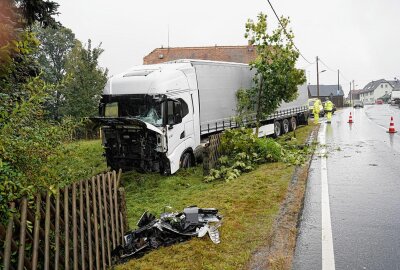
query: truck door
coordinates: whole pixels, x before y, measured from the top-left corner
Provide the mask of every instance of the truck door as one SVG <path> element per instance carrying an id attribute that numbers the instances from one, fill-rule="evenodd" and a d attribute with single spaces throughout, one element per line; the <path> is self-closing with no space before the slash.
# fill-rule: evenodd
<path id="1" fill-rule="evenodd" d="M 168 100 L 167 111 L 167 128 L 168 150 L 168 156 L 170 160 L 172 168 L 178 166 L 179 169 L 179 163 L 182 152 L 185 150 L 185 146 L 184 141 L 186 136 L 185 131 L 185 126 L 182 120 L 182 103 L 178 100 Z"/>

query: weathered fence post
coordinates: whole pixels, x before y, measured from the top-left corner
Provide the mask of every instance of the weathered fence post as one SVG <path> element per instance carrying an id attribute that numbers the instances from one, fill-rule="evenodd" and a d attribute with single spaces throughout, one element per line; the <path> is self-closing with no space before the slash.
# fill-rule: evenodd
<path id="1" fill-rule="evenodd" d="M 6 270 L 13 269 L 21 270 L 26 269 L 105 269 L 113 264 L 111 252 L 116 246 L 124 243 L 124 234 L 128 229 L 128 223 L 126 214 L 125 191 L 121 183 L 121 170 L 118 174 L 114 171 L 97 175 L 88 180 L 76 182 L 62 189 L 58 188 L 55 194 L 50 191 L 34 196 L 31 202 L 27 196 L 10 203 L 10 215 L 5 226 L 0 225 L 0 234 L 1 242 L 5 244 L 0 247 L 0 252 L 2 263 L 1 267 Z M 27 247 L 32 246 L 31 252 Z"/>

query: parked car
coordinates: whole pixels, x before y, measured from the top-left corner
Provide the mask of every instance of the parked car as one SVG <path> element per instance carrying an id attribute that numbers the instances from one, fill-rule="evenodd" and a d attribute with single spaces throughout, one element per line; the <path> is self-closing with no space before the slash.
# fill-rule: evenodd
<path id="1" fill-rule="evenodd" d="M 311 116 L 312 118 L 313 116 L 313 110 L 314 104 L 317 99 L 318 98 L 310 98 L 312 99 L 308 99 L 308 106 L 309 112 Z M 324 109 L 322 108 L 324 108 L 320 100 L 320 115 L 320 116 L 324 116 L 325 114 Z"/>
<path id="2" fill-rule="evenodd" d="M 377 99 L 375 103 L 379 105 L 384 104 L 383 100 L 379 99 Z"/>
<path id="3" fill-rule="evenodd" d="M 356 108 L 363 108 L 364 106 L 363 102 L 358 100 L 356 100 L 355 102 L 354 100 L 354 103 L 353 107 Z"/>

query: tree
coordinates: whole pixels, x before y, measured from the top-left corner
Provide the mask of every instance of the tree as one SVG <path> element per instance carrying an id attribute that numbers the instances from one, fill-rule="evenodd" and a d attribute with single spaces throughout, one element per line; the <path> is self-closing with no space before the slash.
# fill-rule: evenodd
<path id="1" fill-rule="evenodd" d="M 28 82 L 29 78 L 37 76 L 38 72 L 38 67 L 32 56 L 33 52 L 38 45 L 37 41 L 28 29 L 35 21 L 41 25 L 46 26 L 56 26 L 57 24 L 53 17 L 57 12 L 58 4 L 52 1 L 36 0 L 2 0 L 0 3 L 0 92 L 4 92 L 12 90 L 14 92 L 15 84 Z"/>
<path id="2" fill-rule="evenodd" d="M 69 29 L 62 26 L 55 28 L 50 27 L 44 28 L 37 24 L 35 24 L 32 30 L 35 32 L 36 36 L 40 42 L 39 50 L 37 50 L 36 56 L 42 71 L 41 76 L 46 83 L 50 83 L 54 86 L 49 89 L 50 94 L 45 103 L 46 110 L 51 119 L 60 120 L 59 113 L 59 109 L 61 104 L 62 92 L 61 83 L 66 73 L 65 68 L 68 54 L 71 52 L 75 44 L 75 34 Z"/>
<path id="3" fill-rule="evenodd" d="M 71 116 L 78 120 L 90 116 L 96 115 L 99 102 L 103 89 L 107 80 L 108 69 L 104 70 L 98 66 L 98 60 L 103 51 L 100 46 L 96 47 L 92 49 L 91 40 L 88 40 L 88 46 L 86 50 L 79 41 L 76 41 L 75 45 L 68 57 L 66 64 L 66 74 L 62 84 L 63 84 L 63 103 L 61 109 L 62 114 L 65 115 Z"/>
<path id="4" fill-rule="evenodd" d="M 295 49 L 293 41 L 294 37 L 292 30 L 287 30 L 290 20 L 283 17 L 280 19 L 281 25 L 270 33 L 268 33 L 267 14 L 259 13 L 257 23 L 249 19 L 246 24 L 245 38 L 247 38 L 251 44 L 256 46 L 257 54 L 257 58 L 250 63 L 251 68 L 256 70 L 254 78 L 255 87 L 238 93 L 239 102 L 242 111 L 255 111 L 257 128 L 256 133 L 257 135 L 260 124 L 260 120 L 274 112 L 282 102 L 289 102 L 295 100 L 297 96 L 297 86 L 306 82 L 304 71 L 295 68 L 296 62 L 299 56 L 299 52 Z"/>

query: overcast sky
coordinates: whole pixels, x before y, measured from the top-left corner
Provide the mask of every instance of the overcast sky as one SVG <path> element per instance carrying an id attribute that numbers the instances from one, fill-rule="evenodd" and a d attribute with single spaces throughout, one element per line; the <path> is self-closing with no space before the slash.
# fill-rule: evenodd
<path id="1" fill-rule="evenodd" d="M 205 0 L 199 1 L 177 0 L 151 0 L 143 1 L 121 0 L 56 0 L 60 5 L 60 22 L 73 31 L 78 39 L 84 42 L 90 38 L 94 44 L 102 43 L 102 47 L 105 51 L 100 60 L 100 65 L 109 69 L 111 75 L 119 73 L 133 66 L 142 64 L 143 58 L 155 48 L 168 45 L 168 28 L 169 28 L 169 47 L 228 45 L 244 45 L 248 42 L 244 39 L 245 23 L 248 18 L 256 19 L 257 13 L 262 12 L 268 14 L 271 27 L 276 27 L 277 22 L 266 0 L 239 1 L 225 0 Z M 320 75 L 320 84 L 337 84 L 336 70 L 339 69 L 344 76 L 339 77 L 346 94 L 349 89 L 349 80 L 355 80 L 356 88 L 361 88 L 369 81 L 383 78 L 391 80 L 395 77 L 400 78 L 400 0 L 270 0 L 278 15 L 289 16 L 295 36 L 295 44 L 307 60 L 314 63 L 317 54 L 329 68 L 320 63 L 320 70 L 328 70 Z M 298 62 L 298 67 L 306 69 L 311 84 L 316 84 L 316 69 L 315 64 L 310 65 L 301 57 Z"/>

